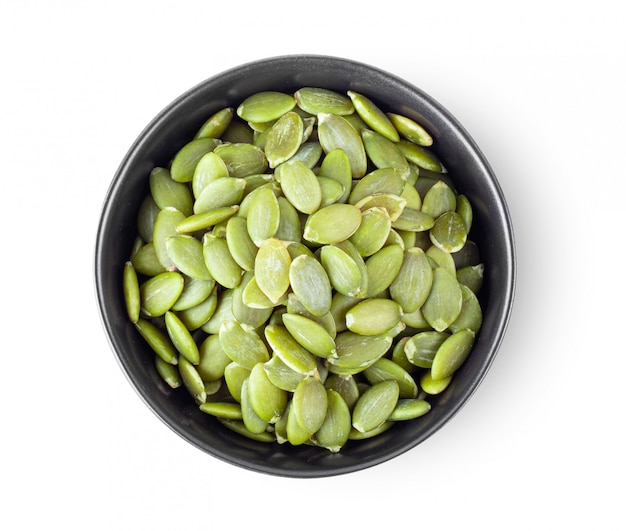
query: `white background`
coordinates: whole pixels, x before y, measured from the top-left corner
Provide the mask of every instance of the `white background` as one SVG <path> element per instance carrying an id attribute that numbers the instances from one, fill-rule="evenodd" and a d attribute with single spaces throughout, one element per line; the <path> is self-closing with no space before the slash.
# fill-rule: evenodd
<path id="1" fill-rule="evenodd" d="M 11 529 L 214 529 L 223 521 L 239 529 L 372 529 L 381 527 L 417 529 L 625 529 L 624 501 L 626 468 L 624 427 L 626 365 L 624 302 L 626 41 L 618 2 L 483 1 L 383 2 L 317 2 L 116 1 L 104 2 L 5 0 L 0 5 L 0 178 L 2 342 L 0 472 L 2 528 Z M 434 96 L 464 124 L 492 165 L 507 198 L 514 224 L 518 262 L 518 283 L 513 315 L 498 357 L 476 394 L 451 423 L 418 447 L 389 462 L 361 472 L 328 479 L 300 480 L 271 477 L 234 467 L 202 453 L 175 435 L 146 408 L 124 377 L 104 335 L 96 304 L 93 276 L 94 246 L 101 205 L 118 164 L 143 127 L 175 97 L 203 80 L 233 66 L 264 57 L 301 53 L 330 54 L 367 62 L 402 77 Z"/>

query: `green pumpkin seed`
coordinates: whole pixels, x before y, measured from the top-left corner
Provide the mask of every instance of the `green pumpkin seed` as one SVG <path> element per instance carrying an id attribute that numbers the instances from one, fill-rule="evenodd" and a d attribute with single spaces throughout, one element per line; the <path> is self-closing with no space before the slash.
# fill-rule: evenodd
<path id="1" fill-rule="evenodd" d="M 237 217 L 233 217 L 228 220 L 226 227 L 226 240 L 228 248 L 233 259 L 244 271 L 250 271 L 254 269 L 254 264 L 257 251 L 257 248 L 251 238 L 247 227 L 248 223 L 245 218 Z"/>
<path id="2" fill-rule="evenodd" d="M 297 152 L 288 160 L 293 161 L 297 160 L 302 162 L 308 167 L 312 169 L 317 165 L 323 153 L 321 145 L 315 141 L 310 141 L 308 142 L 303 142 Z M 305 130 L 305 137 L 306 135 L 306 128 Z"/>
<path id="3" fill-rule="evenodd" d="M 177 314 L 185 326 L 191 331 L 193 331 L 205 325 L 215 312 L 218 300 L 216 291 L 213 291 L 205 300 L 192 307 L 178 311 Z"/>
<path id="4" fill-rule="evenodd" d="M 126 309 L 128 316 L 132 323 L 136 323 L 140 316 L 141 304 L 141 300 L 140 289 L 137 274 L 131 261 L 127 261 L 124 266 L 123 271 L 123 291 Z"/>
<path id="5" fill-rule="evenodd" d="M 264 325 L 271 316 L 273 308 L 271 305 L 260 308 L 254 308 L 246 304 L 244 300 L 244 295 L 252 282 L 256 283 L 254 272 L 246 272 L 243 277 L 239 285 L 233 289 L 232 308 L 232 312 L 235 319 L 242 325 L 255 329 Z"/>
<path id="6" fill-rule="evenodd" d="M 217 417 L 218 422 L 233 432 L 252 440 L 264 443 L 270 443 L 275 441 L 275 435 L 266 431 L 261 433 L 256 434 L 251 432 L 247 429 L 242 421 L 221 418 Z"/>
<path id="7" fill-rule="evenodd" d="M 326 416 L 322 424 L 315 434 L 315 441 L 317 445 L 327 449 L 333 453 L 338 453 L 348 440 L 351 428 L 351 413 L 349 408 L 341 394 L 332 389 L 327 389 L 327 409 Z"/>
<path id="8" fill-rule="evenodd" d="M 375 429 L 383 424 L 389 417 L 395 408 L 399 397 L 399 384 L 394 380 L 387 380 L 374 384 L 362 394 L 355 405 L 352 415 L 352 425 L 359 432 L 364 433 Z"/>
<path id="9" fill-rule="evenodd" d="M 177 315 L 170 311 L 165 313 L 165 323 L 168 335 L 178 352 L 193 364 L 198 365 L 200 358 L 198 348 L 194 340 L 189 331 Z"/>
<path id="10" fill-rule="evenodd" d="M 402 249 L 399 245 L 388 245 L 373 254 L 366 260 L 365 264 L 367 272 L 368 282 L 367 297 L 373 297 L 378 295 L 386 290 L 393 283 L 401 269 L 404 259 L 404 253 Z"/>
<path id="11" fill-rule="evenodd" d="M 294 161 L 288 161 L 280 165 L 276 170 L 276 175 L 279 180 L 282 191 L 284 195 L 297 210 L 306 214 L 310 214 L 316 211 L 320 206 L 322 197 L 319 182 L 316 176 L 311 169 L 306 166 L 303 162 L 296 160 Z"/>
<path id="12" fill-rule="evenodd" d="M 199 405 L 199 409 L 203 412 L 211 415 L 217 417 L 234 420 L 242 420 L 242 408 L 240 404 L 225 402 L 205 402 Z"/>
<path id="13" fill-rule="evenodd" d="M 399 399 L 395 408 L 389 417 L 389 420 L 394 421 L 403 421 L 410 420 L 421 417 L 431 411 L 431 404 L 425 400 L 412 398 L 414 399 Z"/>
<path id="14" fill-rule="evenodd" d="M 306 255 L 300 255 L 292 261 L 289 273 L 290 282 L 293 293 L 307 310 L 314 315 L 321 316 L 327 313 L 330 309 L 332 298 L 332 290 L 329 278 L 323 266 L 316 259 Z"/>
<path id="15" fill-rule="evenodd" d="M 284 415 L 286 419 L 279 419 L 277 425 L 284 421 L 284 429 L 287 440 L 292 446 L 298 446 L 310 442 L 312 437 L 314 434 L 303 428 L 296 420 L 296 416 L 292 414 L 292 402 L 290 399 Z"/>
<path id="16" fill-rule="evenodd" d="M 255 276 L 253 274 L 249 281 L 245 281 L 245 286 L 243 288 L 241 300 L 245 306 L 251 309 L 258 309 L 262 310 L 273 309 L 287 301 L 287 293 L 283 294 L 275 303 L 271 301 L 263 291 L 258 286 Z M 240 287 L 244 284 L 243 280 Z"/>
<path id="17" fill-rule="evenodd" d="M 179 223 L 185 219 L 184 214 L 173 207 L 166 207 L 160 211 L 155 220 L 153 234 L 153 243 L 155 253 L 160 264 L 168 271 L 173 271 L 177 268 L 167 253 L 166 244 L 167 239 L 178 234 L 176 228 Z"/>
<path id="18" fill-rule="evenodd" d="M 381 358 L 373 365 L 365 370 L 363 374 L 369 383 L 373 385 L 380 382 L 388 380 L 393 380 L 397 382 L 399 387 L 399 397 L 404 399 L 417 397 L 419 389 L 415 381 L 409 372 L 393 361 L 386 358 Z"/>
<path id="19" fill-rule="evenodd" d="M 242 419 L 245 426 L 251 433 L 255 433 L 257 434 L 265 432 L 269 424 L 269 422 L 259 417 L 254 410 L 250 403 L 248 386 L 249 388 L 249 378 L 243 382 L 241 394 L 241 409 Z"/>
<path id="20" fill-rule="evenodd" d="M 471 351 L 475 337 L 475 332 L 471 330 L 465 329 L 456 332 L 449 336 L 442 344 L 437 351 L 433 360 L 431 371 L 431 376 L 435 381 L 452 375 L 465 362 Z"/>
<path id="21" fill-rule="evenodd" d="M 166 240 L 166 250 L 168 255 L 178 270 L 188 276 L 197 279 L 209 281 L 213 279 L 207 268 L 204 260 L 202 243 L 193 236 L 185 235 L 171 237 Z"/>
<path id="22" fill-rule="evenodd" d="M 355 205 L 355 206 L 363 211 L 373 208 L 382 208 L 386 210 L 393 224 L 401 215 L 406 206 L 406 199 L 394 194 L 380 193 L 381 194 L 376 193 L 365 197 L 359 200 Z"/>
<path id="23" fill-rule="evenodd" d="M 287 112 L 280 117 L 272 126 L 267 135 L 264 149 L 270 168 L 275 168 L 280 164 L 288 160 L 296 154 L 303 141 L 304 125 L 301 117 L 296 112 Z"/>
<path id="24" fill-rule="evenodd" d="M 267 325 L 264 331 L 266 339 L 272 350 L 274 355 L 278 356 L 288 367 L 295 371 L 305 375 L 314 375 L 317 371 L 317 363 L 314 355 L 301 346 L 291 335 L 284 326 L 274 325 Z"/>
<path id="25" fill-rule="evenodd" d="M 431 216 L 434 220 L 444 213 L 450 211 L 455 211 L 456 207 L 456 196 L 451 187 L 442 180 L 439 180 L 432 186 L 428 190 L 423 196 L 422 207 L 422 212 Z"/>
<path id="26" fill-rule="evenodd" d="M 367 155 L 373 164 L 379 169 L 386 168 L 393 168 L 400 173 L 404 180 L 408 179 L 410 172 L 410 168 L 407 159 L 397 146 L 398 145 L 377 132 L 369 130 L 364 130 L 361 134 Z"/>
<path id="27" fill-rule="evenodd" d="M 323 384 L 317 378 L 309 377 L 301 381 L 296 388 L 293 394 L 290 415 L 294 415 L 297 423 L 307 432 L 312 434 L 316 432 L 322 425 L 326 416 L 328 405 L 327 392 Z"/>
<path id="28" fill-rule="evenodd" d="M 292 369 L 282 361 L 279 356 L 272 356 L 270 360 L 264 364 L 264 368 L 270 381 L 277 387 L 286 391 L 293 392 L 300 381 L 301 381 L 308 376 Z"/>
<path id="29" fill-rule="evenodd" d="M 432 245 L 426 250 L 426 254 L 428 258 L 434 262 L 433 267 L 440 267 L 448 271 L 451 275 L 456 275 L 456 268 L 453 256 L 448 252 L 434 245 Z"/>
<path id="30" fill-rule="evenodd" d="M 421 307 L 425 302 L 431 291 L 433 280 L 433 273 L 428 260 L 423 250 L 417 247 L 413 247 L 405 251 L 401 268 L 393 281 L 389 287 L 390 295 L 393 300 L 400 304 L 404 312 L 409 313 L 414 311 Z"/>
<path id="31" fill-rule="evenodd" d="M 440 379 L 433 379 L 430 370 L 427 370 L 420 378 L 420 387 L 426 394 L 431 395 L 436 395 L 440 394 L 447 389 L 452 380 L 453 375 L 448 376 Z"/>
<path id="32" fill-rule="evenodd" d="M 471 203 L 468 198 L 464 195 L 461 194 L 456 197 L 456 212 L 460 215 L 464 222 L 466 228 L 466 232 L 469 233 L 473 222 L 473 211 Z"/>
<path id="33" fill-rule="evenodd" d="M 220 138 L 224 133 L 230 124 L 234 114 L 234 109 L 230 107 L 223 108 L 213 114 L 205 121 L 196 134 L 194 138 Z"/>
<path id="34" fill-rule="evenodd" d="M 155 367 L 158 373 L 161 377 L 167 384 L 171 389 L 176 389 L 183 385 L 181 376 L 176 366 L 166 362 L 161 358 L 157 355 L 155 355 Z"/>
<path id="35" fill-rule="evenodd" d="M 349 436 L 349 440 L 366 440 L 377 436 L 385 432 L 395 425 L 393 421 L 387 421 L 378 427 L 372 430 L 365 432 L 361 432 L 353 427 L 351 430 Z"/>
<path id="36" fill-rule="evenodd" d="M 308 351 L 317 356 L 323 358 L 327 358 L 332 356 L 336 356 L 336 350 L 335 343 L 332 337 L 322 325 L 311 319 L 302 315 L 286 313 L 282 317 L 282 321 L 292 337 L 303 347 Z"/>
<path id="37" fill-rule="evenodd" d="M 462 268 L 457 271 L 457 278 L 460 283 L 470 288 L 475 294 L 479 293 L 483 283 L 484 275 L 484 265 L 483 263 L 473 266 L 467 266 Z"/>
<path id="38" fill-rule="evenodd" d="M 393 340 L 391 336 L 385 334 L 374 336 L 365 336 L 349 331 L 345 331 L 336 335 L 335 341 L 337 352 L 337 357 L 328 358 L 328 368 L 331 373 L 345 376 L 360 373 L 380 359 L 391 347 Z"/>
<path id="39" fill-rule="evenodd" d="M 246 329 L 236 321 L 226 321 L 222 323 L 219 332 L 219 338 L 221 347 L 231 360 L 235 362 L 239 365 L 250 370 L 258 363 L 263 363 L 269 360 L 269 353 L 265 344 L 255 331 Z"/>
<path id="40" fill-rule="evenodd" d="M 288 399 L 287 392 L 275 386 L 269 379 L 264 369 L 263 363 L 257 363 L 252 369 L 248 382 L 248 397 L 250 405 L 256 414 L 262 419 L 269 423 L 274 423 L 283 415 L 287 405 Z"/>
<path id="41" fill-rule="evenodd" d="M 321 248 L 320 255 L 320 259 L 332 286 L 337 292 L 352 297 L 361 297 L 365 294 L 363 288 L 367 279 L 363 279 L 363 272 L 354 258 L 343 249 L 336 245 L 328 245 Z"/>
<path id="42" fill-rule="evenodd" d="M 340 198 L 344 195 L 345 189 L 337 180 L 331 178 L 318 176 L 322 197 L 320 207 L 325 207 L 337 203 Z"/>
<path id="43" fill-rule="evenodd" d="M 199 362 L 196 368 L 203 381 L 209 382 L 218 380 L 224 376 L 226 367 L 233 361 L 228 356 L 221 346 L 220 340 L 218 335 L 209 335 L 203 340 L 198 349 L 199 353 Z"/>
<path id="44" fill-rule="evenodd" d="M 319 171 L 319 176 L 329 178 L 335 180 L 343 187 L 344 191 L 337 201 L 339 203 L 345 203 L 351 192 L 352 186 L 352 173 L 348 156 L 343 149 L 338 148 L 332 150 L 327 153 L 322 162 Z"/>
<path id="45" fill-rule="evenodd" d="M 170 364 L 174 365 L 178 364 L 178 355 L 176 350 L 169 338 L 163 331 L 158 328 L 151 322 L 140 317 L 135 324 L 136 329 L 148 344 L 153 351 L 164 361 Z"/>
<path id="46" fill-rule="evenodd" d="M 175 303 L 182 292 L 184 285 L 184 280 L 182 274 L 175 272 L 164 272 L 145 281 L 140 287 L 141 307 L 144 313 L 150 317 L 154 317 L 164 315 Z"/>
<path id="47" fill-rule="evenodd" d="M 433 281 L 431 290 L 422 308 L 423 315 L 432 328 L 440 332 L 445 330 L 456 320 L 460 313 L 462 305 L 462 292 L 456 277 L 446 270 L 438 266 L 433 272 Z"/>
<path id="48" fill-rule="evenodd" d="M 191 214 L 192 210 L 193 200 L 188 186 L 183 183 L 174 181 L 171 177 L 170 172 L 166 168 L 156 167 L 150 173 L 149 180 L 150 192 L 155 202 L 160 209 L 171 207 L 175 208 L 187 216 Z"/>
<path id="49" fill-rule="evenodd" d="M 235 320 L 232 310 L 233 290 L 225 290 L 220 292 L 216 302 L 216 307 L 213 314 L 206 323 L 202 325 L 202 330 L 209 334 L 218 334 L 221 326 L 224 321 L 230 321 Z M 217 295 L 217 291 L 213 293 Z"/>
<path id="50" fill-rule="evenodd" d="M 420 232 L 428 230 L 434 226 L 435 220 L 428 214 L 416 209 L 405 207 L 400 215 L 392 224 L 393 228 L 399 231 L 409 231 Z"/>
<path id="51" fill-rule="evenodd" d="M 405 353 L 405 346 L 411 337 L 403 336 L 397 340 L 393 347 L 390 359 L 410 374 L 412 374 L 415 370 L 415 366 L 410 363 Z"/>
<path id="52" fill-rule="evenodd" d="M 461 310 L 458 317 L 450 326 L 450 331 L 455 332 L 465 329 L 468 329 L 476 332 L 481 328 L 483 316 L 481 307 L 477 297 L 471 289 L 466 285 L 460 284 L 463 297 Z"/>
<path id="53" fill-rule="evenodd" d="M 230 144 L 223 144 L 216 147 L 214 151 L 224 162 L 228 170 L 228 174 L 234 178 L 241 178 L 252 175 L 264 173 L 268 167 L 268 162 L 263 150 L 252 144 L 244 143 L 234 143 Z"/>
<path id="54" fill-rule="evenodd" d="M 226 220 L 238 212 L 239 205 L 234 205 L 232 206 L 220 207 L 198 214 L 191 215 L 177 225 L 176 230 L 180 233 L 189 233 L 205 229 L 222 222 Z"/>
<path id="55" fill-rule="evenodd" d="M 243 383 L 248 379 L 251 373 L 251 370 L 241 366 L 235 362 L 233 362 L 226 366 L 224 373 L 224 379 L 230 396 L 237 402 L 241 403 L 241 399 Z"/>
<path id="56" fill-rule="evenodd" d="M 388 168 L 376 169 L 364 176 L 356 182 L 351 191 L 348 199 L 351 204 L 355 204 L 365 197 L 376 194 L 384 194 L 401 195 L 405 186 L 406 182 L 402 177 L 402 172 L 394 168 Z"/>
<path id="57" fill-rule="evenodd" d="M 230 177 L 228 168 L 224 160 L 213 151 L 202 156 L 195 168 L 192 180 L 192 190 L 195 197 L 198 198 L 206 187 L 212 182 L 221 178 Z"/>
<path id="58" fill-rule="evenodd" d="M 420 124 L 408 117 L 394 113 L 387 113 L 387 116 L 401 136 L 413 143 L 423 146 L 428 147 L 433 144 L 433 137 Z"/>
<path id="59" fill-rule="evenodd" d="M 264 91 L 252 95 L 246 98 L 238 107 L 236 111 L 238 116 L 242 119 L 249 122 L 270 122 L 276 120 L 285 113 L 290 111 L 296 106 L 296 101 L 294 97 L 290 95 L 275 91 Z"/>
<path id="60" fill-rule="evenodd" d="M 367 158 L 364 145 L 361 136 L 353 126 L 343 117 L 335 114 L 323 113 L 318 113 L 318 135 L 319 141 L 325 153 L 327 154 L 338 148 L 343 150 L 347 156 L 350 164 L 351 174 L 353 178 L 359 178 L 366 174 L 367 166 Z"/>
<path id="61" fill-rule="evenodd" d="M 455 212 L 447 212 L 438 217 L 430 231 L 430 238 L 433 244 L 446 252 L 453 253 L 462 249 L 466 242 L 467 238 L 467 234 L 465 224 L 463 220 L 459 214 Z"/>
<path id="62" fill-rule="evenodd" d="M 305 224 L 303 235 L 304 239 L 312 243 L 325 244 L 332 244 L 344 241 L 354 234 L 360 225 L 362 218 L 362 212 L 355 206 L 350 204 L 336 203 L 323 208 L 309 216 Z"/>
<path id="63" fill-rule="evenodd" d="M 274 235 L 275 238 L 288 242 L 300 242 L 302 235 L 302 226 L 299 213 L 295 208 L 288 200 L 281 196 L 277 198 L 278 200 L 280 215 L 280 220 L 278 229 Z"/>
<path id="64" fill-rule="evenodd" d="M 354 112 L 354 106 L 349 98 L 332 90 L 314 87 L 302 87 L 294 93 L 297 106 L 306 112 L 312 115 L 316 115 L 320 113 L 329 113 L 337 115 L 347 115 Z"/>
<path id="65" fill-rule="evenodd" d="M 368 257 L 380 250 L 388 239 L 391 228 L 391 220 L 386 210 L 379 207 L 374 207 L 363 212 L 361 222 L 358 228 L 350 238 L 351 241 L 363 257 Z"/>
<path id="66" fill-rule="evenodd" d="M 149 193 L 144 199 L 140 205 L 137 218 L 137 222 L 138 232 L 141 238 L 147 243 L 152 242 L 153 238 L 153 231 L 156 218 L 160 211 L 160 210 Z"/>
<path id="67" fill-rule="evenodd" d="M 454 253 L 451 253 L 456 269 L 460 269 L 460 268 L 479 264 L 481 260 L 480 256 L 480 252 L 476 243 L 472 240 L 468 239 L 462 249 Z"/>
<path id="68" fill-rule="evenodd" d="M 450 335 L 442 332 L 432 331 L 428 330 L 414 335 L 405 343 L 404 350 L 406 357 L 411 364 L 417 367 L 426 368 L 430 368 L 435 355 L 438 349 L 441 345 Z"/>
<path id="69" fill-rule="evenodd" d="M 195 214 L 201 214 L 219 208 L 233 206 L 239 204 L 242 200 L 246 183 L 244 179 L 229 177 L 223 177 L 215 180 L 206 185 L 195 201 L 193 209 Z"/>
<path id="70" fill-rule="evenodd" d="M 426 148 L 405 140 L 401 140 L 395 144 L 398 149 L 407 160 L 420 167 L 433 172 L 440 172 L 444 171 L 442 164 L 434 154 Z"/>
<path id="71" fill-rule="evenodd" d="M 374 298 L 365 300 L 352 307 L 346 314 L 346 325 L 348 329 L 362 335 L 379 335 L 388 331 L 399 323 L 402 315 L 402 310 L 399 304 L 392 300 L 381 298 Z"/>
<path id="72" fill-rule="evenodd" d="M 180 149 L 174 157 L 170 169 L 171 178 L 175 181 L 183 183 L 192 181 L 195 169 L 200 159 L 207 153 L 212 151 L 223 142 L 221 140 L 212 138 L 198 138 L 188 143 Z"/>
<path id="73" fill-rule="evenodd" d="M 325 385 L 326 389 L 336 391 L 341 396 L 348 407 L 351 412 L 360 395 L 360 392 L 354 376 L 350 375 L 344 376 L 335 374 L 331 374 L 327 379 L 324 385 Z"/>
<path id="74" fill-rule="evenodd" d="M 384 112 L 370 99 L 363 95 L 349 90 L 347 93 L 351 100 L 357 113 L 367 125 L 379 134 L 393 142 L 399 141 L 400 137 L 394 125 Z"/>
<path id="75" fill-rule="evenodd" d="M 203 254 L 206 266 L 210 274 L 218 283 L 227 288 L 235 288 L 240 283 L 243 272 L 241 268 L 231 255 L 225 239 L 206 233 L 203 238 Z"/>
<path id="76" fill-rule="evenodd" d="M 280 225 L 280 209 L 277 197 L 270 188 L 259 188 L 253 192 L 254 196 L 250 202 L 247 217 L 247 229 L 250 237 L 257 247 L 266 239 L 274 236 L 278 230 Z"/>
<path id="77" fill-rule="evenodd" d="M 179 357 L 178 369 L 184 386 L 192 396 L 197 403 L 201 404 L 206 402 L 207 396 L 204 384 L 194 365 L 184 357 Z"/>
<path id="78" fill-rule="evenodd" d="M 255 261 L 255 277 L 257 285 L 266 296 L 275 304 L 284 296 L 290 284 L 289 277 L 289 271 L 291 264 L 291 258 L 285 245 L 279 240 L 275 238 L 269 238 L 263 242 L 259 248 Z"/>
<path id="79" fill-rule="evenodd" d="M 241 121 L 233 119 L 222 136 L 221 138 L 224 143 L 253 143 L 254 139 L 254 131 L 245 123 Z"/>
<path id="80" fill-rule="evenodd" d="M 306 308 L 293 293 L 289 293 L 287 299 L 287 305 L 286 307 L 287 313 L 301 315 L 310 319 L 321 325 L 333 339 L 336 335 L 337 332 L 334 315 L 329 311 L 324 314 L 317 316 L 308 311 Z M 282 316 L 281 318 L 278 324 L 282 324 Z"/>
<path id="81" fill-rule="evenodd" d="M 331 304 L 330 313 L 335 327 L 335 331 L 339 332 L 347 330 L 347 327 L 345 323 L 345 316 L 348 310 L 362 300 L 362 297 L 353 297 L 337 292 L 333 294 Z"/>

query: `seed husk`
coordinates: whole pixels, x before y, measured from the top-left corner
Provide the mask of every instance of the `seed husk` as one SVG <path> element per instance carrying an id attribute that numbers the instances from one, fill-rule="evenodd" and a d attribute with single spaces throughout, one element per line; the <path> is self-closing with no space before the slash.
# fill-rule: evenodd
<path id="1" fill-rule="evenodd" d="M 395 408 L 399 397 L 399 388 L 398 383 L 394 380 L 388 380 L 374 384 L 362 394 L 355 405 L 352 416 L 352 424 L 355 429 L 361 433 L 365 433 L 380 427 L 389 417 Z"/>

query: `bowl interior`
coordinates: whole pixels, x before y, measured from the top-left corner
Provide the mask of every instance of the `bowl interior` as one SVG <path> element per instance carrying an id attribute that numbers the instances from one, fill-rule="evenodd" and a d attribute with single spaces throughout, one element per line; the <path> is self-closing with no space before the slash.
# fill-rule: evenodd
<path id="1" fill-rule="evenodd" d="M 486 160 L 467 132 L 440 104 L 411 84 L 377 68 L 343 59 L 323 56 L 284 56 L 254 62 L 229 70 L 194 87 L 162 111 L 140 135 L 123 160 L 105 198 L 96 244 L 96 290 L 104 327 L 112 347 L 126 376 L 152 411 L 185 440 L 214 456 L 242 467 L 265 473 L 297 477 L 329 476 L 355 471 L 383 462 L 419 444 L 440 428 L 465 404 L 485 375 L 500 345 L 510 313 L 514 289 L 514 252 L 511 222 L 501 189 Z M 136 222 L 139 205 L 148 192 L 148 175 L 153 167 L 168 165 L 174 154 L 190 140 L 209 115 L 226 106 L 235 106 L 247 96 L 263 90 L 293 91 L 304 86 L 317 86 L 344 92 L 350 89 L 367 95 L 385 109 L 412 117 L 424 125 L 435 138 L 433 150 L 443 161 L 458 190 L 469 197 L 474 210 L 474 224 L 470 237 L 478 244 L 485 267 L 484 285 L 480 296 L 485 317 L 472 353 L 447 390 L 432 401 L 433 407 L 429 414 L 415 421 L 399 423 L 386 433 L 366 441 L 350 442 L 337 454 L 310 446 L 269 445 L 252 441 L 231 432 L 198 409 L 185 390 L 170 390 L 152 366 L 153 354 L 127 318 L 121 289 L 123 264 L 128 259 L 137 231 Z"/>

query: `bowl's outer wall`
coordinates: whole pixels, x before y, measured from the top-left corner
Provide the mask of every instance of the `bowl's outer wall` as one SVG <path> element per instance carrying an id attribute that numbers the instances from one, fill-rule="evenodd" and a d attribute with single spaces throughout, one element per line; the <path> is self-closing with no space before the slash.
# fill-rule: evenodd
<path id="1" fill-rule="evenodd" d="M 515 261 L 511 221 L 501 189 L 486 160 L 467 132 L 440 104 L 411 84 L 379 69 L 345 59 L 323 56 L 284 56 L 254 62 L 227 71 L 196 86 L 167 107 L 148 125 L 128 152 L 112 182 L 104 203 L 96 244 L 96 292 L 105 329 L 112 347 L 125 374 L 140 396 L 159 418 L 188 442 L 216 457 L 239 466 L 265 473 L 296 477 L 319 477 L 351 472 L 383 462 L 412 448 L 433 434 L 465 404 L 485 375 L 499 347 L 508 322 L 514 295 Z M 191 139 L 204 121 L 213 113 L 226 106 L 235 106 L 250 94 L 264 90 L 293 91 L 303 86 L 319 86 L 344 92 L 349 89 L 366 94 L 386 110 L 404 114 L 422 123 L 435 138 L 433 149 L 445 164 L 458 190 L 468 196 L 474 208 L 474 224 L 471 236 L 478 245 L 486 268 L 481 300 L 484 312 L 484 321 L 472 353 L 445 393 L 434 400 L 432 411 L 418 421 L 400 423 L 391 430 L 373 439 L 347 444 L 338 455 L 311 446 L 293 447 L 286 445 L 257 443 L 230 432 L 209 416 L 200 412 L 184 390 L 173 391 L 160 379 L 153 366 L 153 354 L 128 320 L 121 291 L 123 263 L 128 259 L 137 231 L 136 221 L 139 205 L 148 192 L 148 175 L 153 166 L 167 166 L 176 152 Z"/>

